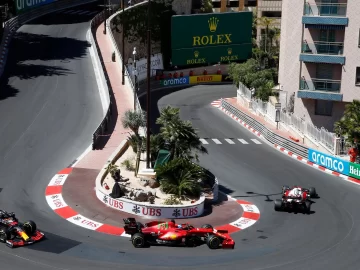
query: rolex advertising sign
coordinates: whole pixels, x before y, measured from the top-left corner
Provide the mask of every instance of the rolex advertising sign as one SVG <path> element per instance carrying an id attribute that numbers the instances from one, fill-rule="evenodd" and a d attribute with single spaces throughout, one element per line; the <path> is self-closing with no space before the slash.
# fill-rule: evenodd
<path id="1" fill-rule="evenodd" d="M 230 12 L 228 13 L 220 13 L 174 16 L 172 18 L 172 61 L 173 65 L 181 66 L 197 64 L 201 64 L 205 65 L 211 63 L 219 63 L 217 62 L 228 63 L 234 61 L 248 60 L 251 56 L 252 50 L 252 12 Z"/>

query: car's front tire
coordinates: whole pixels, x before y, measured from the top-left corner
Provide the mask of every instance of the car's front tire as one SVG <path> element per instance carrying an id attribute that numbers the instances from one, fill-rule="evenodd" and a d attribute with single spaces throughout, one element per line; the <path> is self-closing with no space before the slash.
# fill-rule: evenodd
<path id="1" fill-rule="evenodd" d="M 218 237 L 214 235 L 210 235 L 206 240 L 206 242 L 209 248 L 212 249 L 218 249 L 220 247 L 221 243 L 221 239 Z"/>
<path id="2" fill-rule="evenodd" d="M 35 233 L 37 229 L 36 223 L 34 221 L 28 220 L 30 221 L 25 222 L 22 227 L 26 234 L 31 235 Z"/>
<path id="3" fill-rule="evenodd" d="M 0 231 L 0 242 L 6 243 L 7 240 L 10 239 L 10 234 L 9 230 L 5 228 L 1 228 Z"/>

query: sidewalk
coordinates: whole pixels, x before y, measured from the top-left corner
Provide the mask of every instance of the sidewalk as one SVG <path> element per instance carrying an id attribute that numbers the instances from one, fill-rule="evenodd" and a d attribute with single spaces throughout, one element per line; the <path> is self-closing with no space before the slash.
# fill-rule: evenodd
<path id="1" fill-rule="evenodd" d="M 319 150 L 326 153 L 327 151 L 322 148 L 324 147 L 318 146 L 316 145 L 309 140 L 307 139 L 303 141 L 301 137 L 294 131 L 289 128 L 289 130 L 286 130 L 279 125 L 279 129 L 276 129 L 276 125 L 268 122 L 262 117 L 256 114 L 255 113 L 255 112 L 241 104 L 237 101 L 237 97 L 234 97 L 227 100 L 227 102 L 228 102 L 249 116 L 262 124 L 267 128 L 273 132 L 287 139 L 291 139 L 289 138 L 292 137 L 300 140 L 297 143 L 306 147 Z"/>
<path id="2" fill-rule="evenodd" d="M 96 197 L 95 190 L 95 179 L 106 162 L 123 140 L 127 138 L 128 134 L 128 130 L 124 130 L 120 119 L 127 109 L 132 109 L 133 97 L 131 89 L 129 85 L 122 85 L 121 79 L 122 73 L 120 65 L 116 62 L 111 61 L 112 46 L 111 41 L 108 36 L 103 34 L 103 24 L 97 28 L 96 34 L 96 38 L 99 45 L 101 54 L 104 60 L 105 68 L 113 90 L 116 103 L 113 116 L 116 121 L 115 127 L 108 141 L 103 149 L 90 151 L 73 169 L 62 188 L 62 196 L 67 205 L 76 212 L 88 218 L 98 222 L 116 226 L 123 224 L 123 218 L 134 217 L 139 221 L 145 221 L 140 216 L 136 216 L 120 211 L 108 207 Z M 182 218 L 182 222 L 188 222 L 198 226 L 208 223 L 218 226 L 232 222 L 239 219 L 243 215 L 243 210 L 238 201 L 233 201 L 222 195 L 219 204 L 208 206 L 203 216 L 187 220 Z"/>

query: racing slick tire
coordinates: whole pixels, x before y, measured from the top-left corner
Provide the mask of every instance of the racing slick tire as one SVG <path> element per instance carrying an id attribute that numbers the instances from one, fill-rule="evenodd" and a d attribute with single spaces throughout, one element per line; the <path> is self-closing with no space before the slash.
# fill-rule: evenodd
<path id="1" fill-rule="evenodd" d="M 274 210 L 277 211 L 282 211 L 282 201 L 280 199 L 276 199 L 274 202 Z"/>
<path id="2" fill-rule="evenodd" d="M 5 228 L 1 228 L 0 231 L 0 242 L 6 243 L 7 240 L 10 239 L 10 234 L 9 230 Z"/>
<path id="3" fill-rule="evenodd" d="M 22 227 L 23 227 L 23 230 L 29 235 L 31 235 L 35 233 L 37 229 L 36 223 L 34 221 L 28 220 L 30 221 L 25 222 Z"/>
<path id="4" fill-rule="evenodd" d="M 310 187 L 309 190 L 310 197 L 313 198 L 317 197 L 317 193 L 315 188 L 314 187 Z"/>
<path id="5" fill-rule="evenodd" d="M 212 249 L 218 249 L 220 247 L 221 243 L 221 239 L 218 237 L 214 235 L 210 235 L 206 240 L 206 242 L 209 248 Z"/>
<path id="6" fill-rule="evenodd" d="M 213 226 L 209 224 L 205 224 L 201 226 L 201 228 L 212 229 L 213 229 Z"/>
<path id="7" fill-rule="evenodd" d="M 142 233 L 135 233 L 131 238 L 132 243 L 135 248 L 142 248 L 146 246 L 146 244 L 145 235 Z"/>

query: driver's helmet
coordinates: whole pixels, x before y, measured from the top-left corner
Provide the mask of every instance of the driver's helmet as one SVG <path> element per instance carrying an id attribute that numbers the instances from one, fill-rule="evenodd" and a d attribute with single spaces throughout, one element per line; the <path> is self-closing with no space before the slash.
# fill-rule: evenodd
<path id="1" fill-rule="evenodd" d="M 296 196 L 300 196 L 301 194 L 301 188 L 295 188 L 294 193 Z"/>
<path id="2" fill-rule="evenodd" d="M 3 210 L 0 210 L 0 217 L 6 217 L 7 216 L 7 212 Z"/>
<path id="3" fill-rule="evenodd" d="M 182 228 L 182 225 L 180 224 L 179 223 L 177 227 L 180 229 Z"/>

